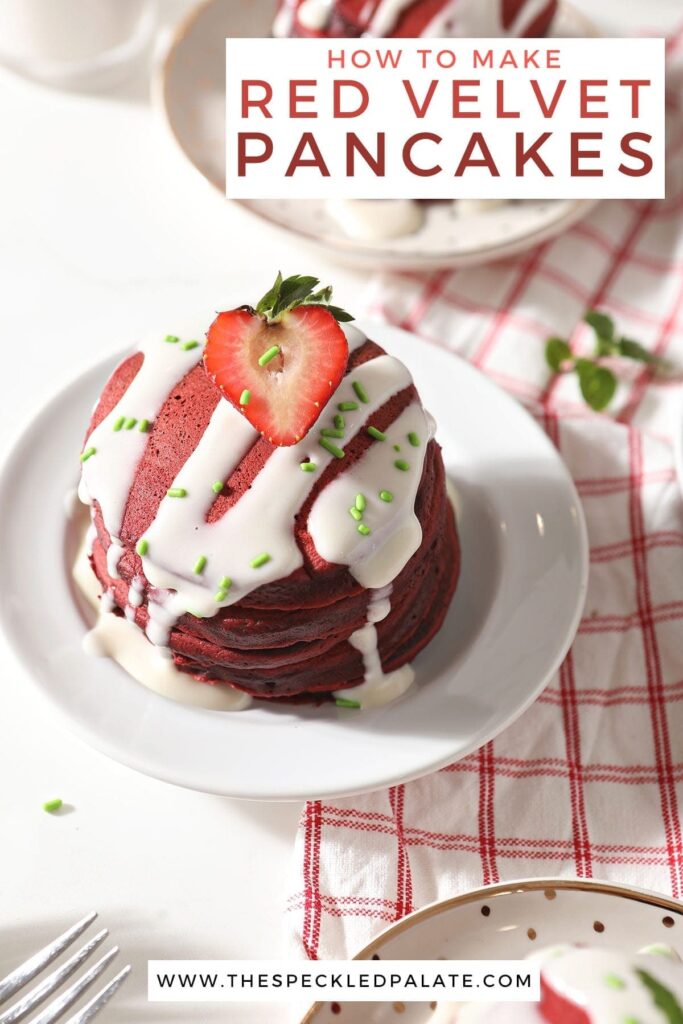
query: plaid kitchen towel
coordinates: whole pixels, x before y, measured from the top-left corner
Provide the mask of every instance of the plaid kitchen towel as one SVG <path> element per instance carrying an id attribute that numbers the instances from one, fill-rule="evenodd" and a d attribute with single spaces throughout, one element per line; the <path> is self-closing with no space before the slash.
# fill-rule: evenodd
<path id="1" fill-rule="evenodd" d="M 474 886 L 527 876 L 561 875 L 610 878 L 683 897 L 683 501 L 675 474 L 673 438 L 683 430 L 683 33 L 670 43 L 667 200 L 649 202 L 613 201 L 602 203 L 586 221 L 521 257 L 486 267 L 436 273 L 390 275 L 371 284 L 370 310 L 469 361 L 518 398 L 543 425 L 570 468 L 585 509 L 590 541 L 590 580 L 585 612 L 572 650 L 544 693 L 514 725 L 473 755 L 421 780 L 364 796 L 306 804 L 298 833 L 288 917 L 290 937 L 300 954 L 313 958 L 352 956 L 379 929 L 426 903 Z M 592 332 L 580 319 L 589 307 L 610 313 L 621 332 L 670 360 L 674 368 L 665 378 L 639 362 L 619 367 L 620 385 L 607 414 L 592 413 L 580 399 L 574 374 L 553 378 L 544 362 L 544 342 L 550 334 L 568 337 L 575 352 L 592 351 Z"/>

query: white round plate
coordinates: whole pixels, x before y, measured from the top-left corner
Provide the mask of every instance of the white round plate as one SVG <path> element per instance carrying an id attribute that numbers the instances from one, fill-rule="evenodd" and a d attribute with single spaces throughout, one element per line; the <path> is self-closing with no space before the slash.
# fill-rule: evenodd
<path id="1" fill-rule="evenodd" d="M 583 880 L 535 879 L 481 888 L 424 908 L 383 931 L 356 959 L 522 959 L 539 948 L 559 944 L 580 944 L 633 952 L 649 944 L 666 943 L 683 955 L 683 905 L 659 895 L 623 886 Z M 426 1003 L 346 1003 L 342 1006 L 328 1003 L 314 1005 L 300 1024 L 428 1024 L 432 1014 Z"/>
<path id="2" fill-rule="evenodd" d="M 241 200 L 242 206 L 274 225 L 296 234 L 301 240 L 346 263 L 376 270 L 382 268 L 428 268 L 473 265 L 512 255 L 556 236 L 587 214 L 595 200 L 524 200 L 482 212 L 457 215 L 452 202 L 429 205 L 423 225 L 416 233 L 382 242 L 367 242 L 349 237 L 328 214 L 324 200 Z M 181 23 L 170 40 L 154 83 L 153 95 L 172 134 L 183 153 L 211 184 L 225 193 L 225 38 L 270 36 L 276 0 L 252 0 L 247 5 L 228 0 L 206 0 Z M 593 25 L 570 5 L 563 1 L 550 34 L 560 37 L 596 35 Z"/>
<path id="3" fill-rule="evenodd" d="M 367 333 L 409 366 L 427 408 L 435 415 L 447 471 L 456 488 L 463 558 L 461 578 L 449 615 L 439 635 L 414 663 L 418 684 L 397 704 L 360 713 L 329 706 L 272 707 L 260 702 L 240 713 L 222 713 L 173 703 L 138 684 L 113 662 L 87 656 L 80 645 L 87 626 L 69 580 L 77 537 L 63 510 L 64 496 L 76 483 L 79 446 L 94 402 L 115 361 L 96 366 L 55 397 L 19 438 L 0 478 L 0 563 L 3 567 L 0 613 L 10 638 L 39 689 L 71 727 L 96 748 L 138 770 L 179 785 L 243 798 L 288 799 L 336 796 L 380 788 L 430 772 L 477 749 L 519 716 L 539 694 L 564 657 L 577 627 L 584 600 L 587 576 L 587 541 L 581 507 L 568 472 L 546 435 L 518 404 L 468 364 L 393 327 L 366 324 Z"/>

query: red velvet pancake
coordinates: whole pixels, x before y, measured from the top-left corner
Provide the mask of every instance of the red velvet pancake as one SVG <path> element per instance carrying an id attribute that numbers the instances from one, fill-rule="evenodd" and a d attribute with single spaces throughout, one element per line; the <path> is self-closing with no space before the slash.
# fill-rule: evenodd
<path id="1" fill-rule="evenodd" d="M 171 630 L 169 644 L 177 668 L 205 683 L 227 682 L 258 697 L 278 699 L 324 694 L 362 683 L 365 671 L 361 655 L 349 642 L 349 637 L 366 623 L 370 592 L 362 587 L 345 566 L 327 563 L 316 551 L 308 529 L 308 516 L 318 494 L 340 473 L 346 472 L 373 442 L 364 429 L 345 445 L 346 458 L 333 461 L 321 474 L 294 520 L 294 532 L 304 565 L 286 578 L 267 583 L 207 619 L 184 613 Z M 124 552 L 118 563 L 119 579 L 109 575 L 106 553 L 112 541 L 96 501 L 93 508 L 96 533 L 90 561 L 103 589 L 109 591 L 119 615 L 126 610 L 131 583 L 143 580 L 141 606 L 126 611 L 142 631 L 148 624 L 148 598 L 156 593 L 146 579 L 136 545 L 149 528 L 177 474 L 197 446 L 219 401 L 226 401 L 199 363 L 173 388 L 153 424 L 126 503 L 119 539 Z M 438 443 L 428 444 L 415 509 L 423 530 L 422 544 L 393 583 L 390 614 L 378 624 L 378 646 L 384 672 L 411 662 L 441 627 L 458 580 L 460 555 L 454 515 L 446 493 L 444 468 Z M 209 511 L 208 522 L 222 517 L 240 500 L 275 449 L 261 436 L 248 451 Z M 139 352 L 122 362 L 105 387 L 88 430 L 89 436 L 122 398 L 145 358 Z M 412 385 L 392 397 L 372 417 L 372 424 L 384 431 L 418 395 Z M 368 340 L 350 355 L 347 371 L 382 354 L 383 350 Z"/>

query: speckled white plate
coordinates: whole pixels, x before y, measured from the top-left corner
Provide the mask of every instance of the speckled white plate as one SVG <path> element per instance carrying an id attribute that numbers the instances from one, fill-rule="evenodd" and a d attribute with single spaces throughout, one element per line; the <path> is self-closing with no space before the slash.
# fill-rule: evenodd
<path id="1" fill-rule="evenodd" d="M 18 440 L 0 478 L 0 564 L 3 568 L 0 618 L 32 678 L 57 715 L 94 747 L 136 769 L 173 783 L 211 792 L 254 799 L 295 799 L 336 796 L 384 787 L 427 773 L 474 751 L 513 721 L 539 694 L 564 657 L 576 629 L 584 601 L 587 576 L 587 538 L 580 504 L 567 470 L 548 438 L 519 405 L 468 364 L 393 327 L 365 324 L 367 333 L 410 367 L 427 408 L 435 415 L 448 473 L 456 488 L 463 559 L 461 578 L 449 615 L 439 635 L 414 662 L 417 685 L 396 704 L 360 713 L 330 706 L 273 707 L 258 701 L 247 711 L 229 714 L 174 703 L 144 688 L 114 663 L 86 655 L 81 648 L 87 622 L 73 592 L 70 572 L 77 540 L 74 524 L 64 516 L 64 495 L 75 485 L 81 440 L 97 396 L 115 363 L 110 359 L 78 378 L 37 416 Z"/>
<path id="2" fill-rule="evenodd" d="M 615 884 L 578 880 L 533 879 L 478 889 L 430 906 L 411 915 L 384 931 L 356 957 L 360 959 L 521 959 L 540 947 L 562 943 L 590 945 L 632 952 L 648 944 L 667 943 L 683 955 L 683 905 L 659 895 Z M 336 1003 L 316 1004 L 305 1016 L 301 1024 L 427 1024 L 432 1012 L 425 1003 Z"/>
<path id="3" fill-rule="evenodd" d="M 453 202 L 428 205 L 423 225 L 416 233 L 383 242 L 368 242 L 348 237 L 327 211 L 324 201 L 243 200 L 241 204 L 258 216 L 348 264 L 370 268 L 427 268 L 472 265 L 512 255 L 557 235 L 584 216 L 595 204 L 594 200 L 522 200 L 480 213 L 457 214 Z M 225 109 L 225 38 L 270 36 L 276 0 L 252 0 L 248 3 L 237 3 L 232 0 L 210 0 L 199 5 L 178 27 L 166 43 L 152 91 L 157 104 L 179 148 L 202 175 L 223 193 L 225 189 L 224 137 Z M 575 9 L 563 1 L 551 32 L 558 37 L 595 35 L 595 28 Z"/>

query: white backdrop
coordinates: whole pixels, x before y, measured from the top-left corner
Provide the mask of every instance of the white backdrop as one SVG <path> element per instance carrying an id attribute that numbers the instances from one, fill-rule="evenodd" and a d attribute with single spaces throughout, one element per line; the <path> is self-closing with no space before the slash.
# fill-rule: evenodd
<path id="1" fill-rule="evenodd" d="M 365 276 L 310 256 L 300 245 L 252 220 L 206 185 L 176 151 L 148 102 L 145 81 L 132 82 L 115 94 L 96 98 L 50 92 L 0 73 L 0 331 L 3 371 L 0 377 L 0 451 L 5 452 L 10 437 L 58 387 L 102 354 L 123 347 L 136 332 L 257 297 L 273 270 L 313 273 L 335 284 L 338 304 L 354 310 Z M 299 806 L 241 803 L 172 788 L 114 764 L 62 731 L 27 689 L 22 671 L 0 638 L 0 878 L 0 974 L 90 908 L 97 908 L 136 974 L 104 1017 L 111 1022 L 238 1021 L 242 1024 L 280 1024 L 288 1011 L 267 1006 L 190 1008 L 145 1005 L 145 970 L 147 957 L 266 958 L 280 954 L 282 903 Z M 576 0 L 607 34 L 620 35 L 639 28 L 663 30 L 682 14 L 681 0 Z M 42 812 L 42 802 L 57 795 L 75 809 L 55 818 Z M 161 5 L 166 19 L 191 5 L 167 1 Z"/>

